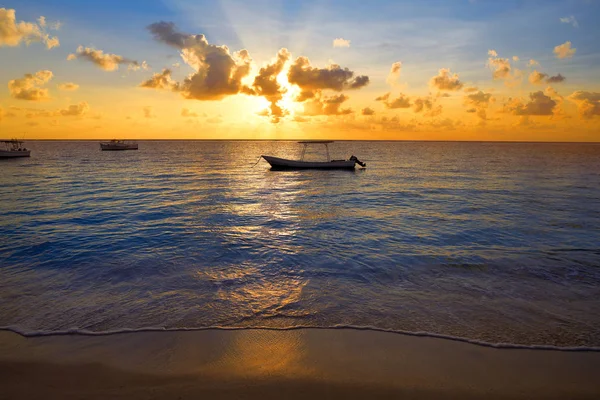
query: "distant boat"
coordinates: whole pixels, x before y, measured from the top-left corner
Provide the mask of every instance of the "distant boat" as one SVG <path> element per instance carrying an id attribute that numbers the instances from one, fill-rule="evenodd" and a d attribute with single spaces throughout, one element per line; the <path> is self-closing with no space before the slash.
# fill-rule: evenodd
<path id="1" fill-rule="evenodd" d="M 0 142 L 4 144 L 4 149 L 0 149 L 0 158 L 7 158 L 26 157 L 30 157 L 30 150 L 26 149 L 23 145 L 24 142 L 16 139 L 10 140 L 4 140 Z"/>
<path id="2" fill-rule="evenodd" d="M 366 163 L 361 162 L 357 157 L 353 155 L 347 160 L 330 160 L 328 145 L 334 141 L 302 141 L 297 143 L 304 144 L 300 160 L 294 160 L 262 155 L 261 157 L 265 159 L 271 166 L 271 168 L 275 170 L 286 169 L 354 169 L 356 164 L 358 164 L 362 167 L 366 167 Z M 304 157 L 308 144 L 321 144 L 325 145 L 327 161 L 304 161 Z"/>
<path id="3" fill-rule="evenodd" d="M 132 150 L 138 150 L 138 143 L 126 142 L 123 140 L 111 140 L 110 142 L 106 142 L 100 143 L 101 151 L 111 151 Z"/>

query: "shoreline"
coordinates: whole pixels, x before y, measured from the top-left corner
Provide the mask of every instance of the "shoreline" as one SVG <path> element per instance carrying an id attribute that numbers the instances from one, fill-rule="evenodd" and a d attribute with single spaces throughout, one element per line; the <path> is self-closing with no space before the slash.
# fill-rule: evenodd
<path id="1" fill-rule="evenodd" d="M 265 331 L 323 330 L 340 330 L 378 332 L 415 337 L 421 337 L 460 342 L 483 347 L 496 349 L 517 350 L 559 351 L 568 352 L 600 352 L 600 347 L 594 346 L 564 346 L 533 344 L 526 344 L 503 342 L 488 342 L 476 339 L 424 331 L 407 331 L 382 328 L 371 326 L 340 325 L 324 327 L 300 325 L 300 326 L 279 327 L 261 326 L 219 326 L 197 327 L 176 327 L 172 328 L 158 327 L 124 328 L 102 331 L 93 331 L 77 328 L 55 331 L 28 331 L 12 326 L 0 326 L 0 332 L 10 332 L 26 338 L 72 336 L 86 336 L 99 337 L 126 334 L 160 332 L 191 332 L 214 331 L 244 331 L 248 330 Z"/>
<path id="2" fill-rule="evenodd" d="M 0 399 L 58 398 L 182 398 L 204 396 L 211 398 L 379 398 L 402 397 L 419 399 L 442 398 L 496 398 L 500 399 L 563 398 L 577 399 L 596 398 L 600 395 L 600 385 L 596 378 L 600 373 L 600 352 L 527 349 L 499 349 L 446 339 L 365 330 L 304 328 L 291 330 L 267 330 L 261 329 L 131 332 L 97 336 L 74 334 L 55 336 L 24 337 L 16 333 L 0 330 Z"/>

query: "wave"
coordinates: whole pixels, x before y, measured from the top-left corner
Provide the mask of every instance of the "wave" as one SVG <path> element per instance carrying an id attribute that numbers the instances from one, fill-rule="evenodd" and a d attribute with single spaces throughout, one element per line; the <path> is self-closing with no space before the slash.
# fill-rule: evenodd
<path id="1" fill-rule="evenodd" d="M 513 343 L 495 343 L 462 337 L 423 331 L 408 331 L 387 329 L 370 326 L 340 325 L 327 326 L 329 327 L 308 326 L 273 327 L 265 326 L 240 327 L 232 326 L 186 327 L 169 328 L 163 327 L 123 328 L 101 331 L 93 331 L 76 328 L 54 331 L 33 331 L 14 326 L 0 326 L 0 331 L 7 331 L 15 333 L 27 338 L 61 336 L 108 336 L 122 334 L 149 332 L 185 332 L 217 330 L 224 331 L 240 331 L 253 330 L 276 331 L 309 330 L 347 330 L 380 332 L 417 337 L 426 337 L 461 342 L 489 348 L 513 350 L 537 350 L 571 352 L 600 352 L 600 347 L 586 346 L 565 347 L 550 345 L 529 345 Z"/>

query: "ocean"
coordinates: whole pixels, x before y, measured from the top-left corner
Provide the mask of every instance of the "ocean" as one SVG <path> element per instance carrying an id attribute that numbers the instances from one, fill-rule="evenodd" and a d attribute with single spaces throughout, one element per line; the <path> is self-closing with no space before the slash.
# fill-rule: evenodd
<path id="1" fill-rule="evenodd" d="M 370 329 L 446 337 L 494 345 L 600 348 L 600 144 L 407 142 L 337 142 L 329 146 L 333 158 L 346 158 L 353 154 L 367 163 L 367 169 L 351 171 L 271 171 L 260 154 L 297 158 L 302 148 L 295 142 L 255 141 L 140 141 L 138 151 L 101 152 L 97 141 L 29 141 L 32 158 L 0 160 L 0 327 L 31 335 L 73 332 L 101 333 L 151 329 L 257 328 L 284 329 L 305 327 Z M 318 147 L 307 158 L 322 155 Z"/>

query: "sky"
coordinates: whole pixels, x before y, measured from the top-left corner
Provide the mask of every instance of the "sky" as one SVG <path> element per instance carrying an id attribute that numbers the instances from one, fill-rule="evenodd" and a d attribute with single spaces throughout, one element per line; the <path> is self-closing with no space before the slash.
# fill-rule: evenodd
<path id="1" fill-rule="evenodd" d="M 289 139 L 537 141 L 600 142 L 600 0 L 398 0 L 388 1 L 328 0 L 147 0 L 88 2 L 70 0 L 6 0 L 0 3 L 0 139 Z"/>

